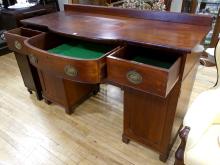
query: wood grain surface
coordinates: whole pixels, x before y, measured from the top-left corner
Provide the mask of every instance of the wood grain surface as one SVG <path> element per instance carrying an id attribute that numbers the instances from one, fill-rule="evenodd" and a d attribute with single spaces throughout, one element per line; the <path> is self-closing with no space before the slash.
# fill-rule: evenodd
<path id="1" fill-rule="evenodd" d="M 43 102 L 39 102 L 36 97 L 27 93 L 22 80 L 15 58 L 13 54 L 0 57 L 0 123 L 0 163 L 14 165 L 22 164 L 43 165 L 77 165 L 92 165 L 94 164 L 101 165 L 105 164 L 110 165 L 114 164 L 129 165 L 164 165 L 166 164 L 159 161 L 157 153 L 132 141 L 128 145 L 121 142 L 121 136 L 123 128 L 123 93 L 119 88 L 109 85 L 102 85 L 100 91 L 97 95 L 92 97 L 76 109 L 74 114 L 70 116 L 65 114 L 62 107 L 53 104 L 49 106 Z M 200 66 L 197 75 L 190 102 L 192 102 L 199 93 L 208 89 L 214 85 L 216 80 L 216 70 L 214 66 L 209 68 Z M 179 143 L 179 138 L 172 150 L 166 165 L 173 165 L 174 163 L 174 153 Z"/>
<path id="2" fill-rule="evenodd" d="M 47 34 L 42 34 L 25 41 L 25 44 L 28 48 L 31 63 L 37 67 L 40 74 L 42 87 L 47 87 L 42 91 L 45 97 L 51 97 L 47 103 L 50 101 L 62 104 L 66 97 L 61 97 L 63 92 L 69 96 L 75 96 L 68 92 L 68 94 L 63 89 L 71 90 L 73 86 L 64 83 L 66 79 L 92 83 L 101 83 L 103 66 L 107 64 L 104 57 L 96 60 L 79 60 L 72 58 L 66 58 L 44 51 L 57 46 L 56 41 L 66 41 L 72 38 L 75 38 L 99 44 L 115 44 L 121 46 L 126 45 L 132 49 L 118 54 L 113 50 L 110 58 L 108 57 L 107 65 L 108 69 L 107 74 L 107 79 L 122 86 L 124 91 L 124 119 L 123 142 L 128 143 L 130 139 L 156 150 L 160 155 L 160 160 L 165 162 L 167 159 L 178 132 L 175 128 L 180 129 L 181 123 L 187 109 L 188 101 L 183 99 L 190 96 L 197 69 L 199 54 L 194 58 L 188 58 L 188 56 L 194 56 L 190 52 L 194 47 L 200 43 L 210 27 L 211 18 L 199 16 L 164 12 L 156 12 L 140 11 L 127 9 L 107 8 L 76 5 L 66 5 L 65 11 L 40 17 L 28 19 L 23 21 L 24 25 L 30 26 L 34 29 L 40 27 L 48 28 Z M 169 59 L 171 64 L 168 69 L 149 65 L 138 62 L 131 62 L 135 54 L 142 56 L 146 59 L 149 56 L 156 58 L 157 62 L 161 60 L 163 62 Z M 71 64 L 72 71 L 79 70 L 79 72 L 72 78 L 65 76 L 64 73 L 67 63 Z M 125 76 L 121 77 L 117 75 L 126 75 L 129 81 L 135 83 L 140 80 L 144 82 L 135 86 L 128 83 Z M 185 83 L 189 90 L 186 92 L 182 90 Z M 179 111 L 183 112 L 181 117 L 177 116 Z M 184 104 L 184 107 L 178 108 L 178 104 Z M 180 122 L 176 122 L 176 117 L 179 117 Z M 91 91 L 89 87 L 85 93 Z M 115 65 L 117 70 L 113 70 Z M 54 37 L 48 37 L 49 34 Z M 173 61 L 171 57 L 175 57 Z M 60 79 L 55 78 L 60 76 Z M 72 112 L 68 109 L 67 112 Z M 69 103 L 66 110 L 70 105 Z"/>
<path id="3" fill-rule="evenodd" d="M 169 49 L 189 52 L 199 43 L 203 40 L 204 34 L 208 33 L 211 23 L 211 17 L 206 17 L 191 15 L 166 12 L 159 12 L 139 11 L 128 9 L 123 9 L 76 5 L 67 5 L 64 11 L 24 20 L 20 21 L 25 25 L 35 25 L 48 28 L 50 30 L 57 33 L 74 37 L 99 40 L 113 42 L 126 42 L 138 44 L 142 44 L 146 46 L 150 46 L 163 47 Z"/>

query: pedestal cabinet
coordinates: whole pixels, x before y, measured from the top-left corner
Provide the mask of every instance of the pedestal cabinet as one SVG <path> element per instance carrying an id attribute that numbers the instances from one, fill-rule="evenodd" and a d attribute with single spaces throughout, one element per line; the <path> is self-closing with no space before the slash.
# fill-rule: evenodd
<path id="1" fill-rule="evenodd" d="M 128 143 L 130 139 L 135 141 L 156 151 L 160 154 L 160 160 L 166 161 L 170 151 L 176 138 L 186 112 L 196 73 L 201 52 L 195 49 L 210 29 L 212 19 L 208 17 L 166 12 L 141 11 L 128 9 L 110 8 L 97 6 L 69 5 L 65 5 L 64 12 L 60 12 L 34 18 L 23 20 L 22 25 L 35 29 L 40 27 L 46 29 L 46 33 L 41 32 L 36 35 L 34 30 L 20 29 L 22 32 L 33 31 L 30 36 L 25 33 L 25 35 L 12 31 L 7 33 L 9 46 L 18 52 L 25 49 L 27 50 L 29 59 L 32 66 L 36 68 L 39 76 L 43 96 L 47 103 L 53 102 L 62 105 L 68 114 L 73 113 L 73 108 L 90 96 L 98 91 L 98 84 L 105 82 L 121 87 L 124 91 L 124 117 L 122 137 L 123 142 Z"/>

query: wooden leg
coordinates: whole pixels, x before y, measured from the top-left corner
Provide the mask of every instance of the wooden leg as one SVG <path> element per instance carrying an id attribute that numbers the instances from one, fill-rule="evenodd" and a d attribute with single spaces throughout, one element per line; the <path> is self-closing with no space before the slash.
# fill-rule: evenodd
<path id="1" fill-rule="evenodd" d="M 168 154 L 160 154 L 159 159 L 161 160 L 159 161 L 166 162 L 169 156 Z"/>
<path id="2" fill-rule="evenodd" d="M 66 107 L 65 110 L 66 114 L 71 115 L 74 111 L 75 107 Z"/>
<path id="3" fill-rule="evenodd" d="M 37 100 L 41 101 L 43 98 L 42 99 L 42 94 L 37 92 L 36 91 L 36 96 Z"/>
<path id="4" fill-rule="evenodd" d="M 33 90 L 27 89 L 30 94 L 34 93 L 31 91 Z"/>
<path id="5" fill-rule="evenodd" d="M 43 99 L 42 96 L 41 91 L 40 94 L 37 90 L 36 92 L 36 97 L 38 101 L 39 99 L 39 101 Z M 31 89 L 27 89 L 30 94 L 33 94 L 33 91 Z"/>
<path id="6" fill-rule="evenodd" d="M 46 99 L 44 99 L 44 102 L 49 105 L 53 103 L 52 102 Z"/>
<path id="7" fill-rule="evenodd" d="M 93 95 L 96 95 L 100 90 L 100 84 L 96 84 L 98 85 L 94 88 L 93 93 Z"/>
<path id="8" fill-rule="evenodd" d="M 122 141 L 126 144 L 128 144 L 130 141 L 131 140 L 123 135 L 122 137 Z"/>
<path id="9" fill-rule="evenodd" d="M 64 89 L 65 90 L 60 92 L 62 93 L 63 91 L 63 97 L 66 102 L 63 106 L 65 107 L 65 111 L 67 114 L 71 114 L 73 113 L 75 108 L 77 107 L 87 99 L 93 95 L 93 94 L 97 94 L 99 90 L 99 84 L 95 85 L 96 84 L 85 84 L 71 81 L 63 79 L 61 83 L 62 83 Z"/>

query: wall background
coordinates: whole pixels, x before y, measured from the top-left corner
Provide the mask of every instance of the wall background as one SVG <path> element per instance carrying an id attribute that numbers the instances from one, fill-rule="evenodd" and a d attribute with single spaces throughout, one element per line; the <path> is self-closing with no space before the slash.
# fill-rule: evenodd
<path id="1" fill-rule="evenodd" d="M 182 5 L 182 1 L 184 0 L 172 0 L 171 9 L 171 11 L 176 12 L 181 12 Z M 58 0 L 59 1 L 59 5 L 62 12 L 63 9 L 63 4 L 68 3 L 68 0 Z"/>
<path id="2" fill-rule="evenodd" d="M 170 10 L 174 12 L 181 12 L 182 5 L 182 1 L 184 0 L 172 0 L 171 9 Z"/>

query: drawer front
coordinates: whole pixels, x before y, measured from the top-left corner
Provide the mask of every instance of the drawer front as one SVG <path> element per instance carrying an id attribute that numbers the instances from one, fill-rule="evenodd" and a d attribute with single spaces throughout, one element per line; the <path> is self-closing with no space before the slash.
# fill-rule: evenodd
<path id="1" fill-rule="evenodd" d="M 18 53 L 27 55 L 27 48 L 24 44 L 24 41 L 28 38 L 26 37 L 25 37 L 17 35 L 7 32 L 5 32 L 5 36 L 8 46 L 9 49 L 15 52 L 19 52 Z"/>
<path id="2" fill-rule="evenodd" d="M 76 58 L 73 56 L 67 56 L 59 55 L 60 52 L 57 52 L 58 54 L 47 51 L 57 47 L 57 45 L 62 45 L 63 43 L 70 42 L 65 37 L 61 38 L 53 34 L 48 33 L 48 34 L 44 33 L 44 34 L 33 37 L 25 41 L 25 45 L 26 45 L 28 49 L 30 62 L 36 67 L 49 73 L 49 72 L 57 76 L 63 77 L 63 78 L 76 81 L 78 82 L 96 84 L 101 82 L 104 77 L 105 79 L 106 73 L 106 56 L 114 51 L 120 47 L 111 50 L 102 56 L 92 59 L 80 58 Z M 72 53 L 79 53 L 78 50 L 72 50 L 71 54 Z M 62 49 L 69 50 L 66 47 Z"/>
<path id="3" fill-rule="evenodd" d="M 30 61 L 33 65 L 41 70 L 43 70 L 55 75 L 55 76 L 62 77 L 66 79 L 73 80 L 78 82 L 91 83 L 100 83 L 101 79 L 103 78 L 101 73 L 106 72 L 105 59 L 93 60 L 82 60 L 72 59 L 64 57 L 53 55 L 45 51 L 30 49 L 29 50 L 30 54 L 29 57 Z"/>
<path id="4" fill-rule="evenodd" d="M 107 71 L 108 79 L 109 81 L 120 85 L 120 86 L 124 86 L 133 88 L 142 91 L 163 97 L 166 97 L 170 91 L 177 81 L 179 77 L 180 62 L 180 58 L 176 61 L 170 69 L 164 69 L 140 63 L 138 63 L 123 59 L 119 58 L 116 58 L 112 56 L 108 56 L 107 59 Z"/>
<path id="5" fill-rule="evenodd" d="M 10 30 L 6 32 L 5 31 L 5 36 L 9 49 L 13 51 L 18 53 L 27 55 L 27 48 L 25 44 L 24 43 L 25 39 L 26 41 L 27 39 L 42 33 L 42 32 L 25 28 L 18 28 Z"/>

